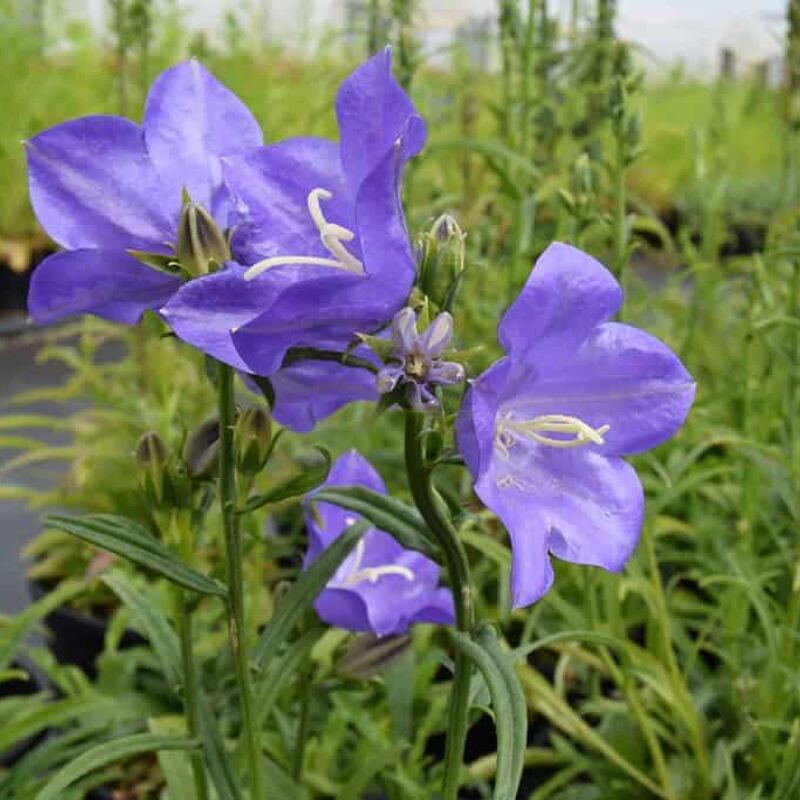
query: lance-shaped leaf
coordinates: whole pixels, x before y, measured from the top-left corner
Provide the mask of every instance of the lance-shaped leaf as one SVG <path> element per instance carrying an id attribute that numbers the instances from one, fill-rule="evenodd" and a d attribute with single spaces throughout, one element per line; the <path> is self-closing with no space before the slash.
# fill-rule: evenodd
<path id="1" fill-rule="evenodd" d="M 500 651 L 493 633 L 485 628 L 477 632 L 474 639 L 459 631 L 451 631 L 451 638 L 457 648 L 473 662 L 482 675 L 489 690 L 494 715 L 497 738 L 497 769 L 493 797 L 497 800 L 509 800 L 516 797 L 521 777 L 527 733 L 527 714 L 524 696 L 504 654 Z"/>
<path id="2" fill-rule="evenodd" d="M 36 800 L 57 800 L 62 796 L 62 792 L 88 773 L 121 760 L 142 754 L 168 750 L 190 750 L 199 747 L 199 741 L 180 737 L 145 733 L 130 736 L 95 746 L 68 764 L 54 775 L 39 794 Z"/>
<path id="3" fill-rule="evenodd" d="M 271 505 L 294 500 L 299 500 L 322 484 L 327 478 L 331 468 L 331 455 L 325 448 L 317 447 L 323 458 L 323 462 L 311 466 L 299 475 L 290 478 L 265 493 L 253 497 L 249 499 L 239 513 L 246 513 L 267 505 Z"/>
<path id="4" fill-rule="evenodd" d="M 431 540 L 430 531 L 418 513 L 401 501 L 363 486 L 333 486 L 325 488 L 314 494 L 314 501 L 325 501 L 357 513 L 370 522 L 373 526 L 390 534 L 405 548 L 417 551 L 429 556 L 436 556 L 439 547 Z"/>
<path id="5" fill-rule="evenodd" d="M 49 527 L 64 531 L 84 541 L 120 556 L 146 569 L 156 573 L 171 582 L 198 593 L 223 597 L 228 595 L 222 586 L 187 566 L 162 545 L 147 529 L 137 522 L 124 517 L 104 514 L 94 514 L 81 517 L 50 515 L 45 520 L 45 524 Z"/>
<path id="6" fill-rule="evenodd" d="M 278 649 L 294 625 L 306 610 L 311 607 L 316 597 L 330 580 L 364 534 L 370 527 L 368 523 L 361 521 L 352 525 L 322 553 L 306 571 L 300 574 L 292 586 L 281 600 L 280 605 L 260 636 L 255 653 L 255 663 L 259 669 L 263 669 L 267 661 Z"/>

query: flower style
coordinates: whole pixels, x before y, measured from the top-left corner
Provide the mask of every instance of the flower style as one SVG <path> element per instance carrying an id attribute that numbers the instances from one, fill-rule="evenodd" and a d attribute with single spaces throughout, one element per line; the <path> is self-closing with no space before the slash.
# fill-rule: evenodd
<path id="1" fill-rule="evenodd" d="M 411 408 L 421 411 L 430 411 L 439 404 L 431 387 L 460 383 L 466 375 L 463 366 L 455 362 L 444 361 L 440 358 L 452 339 L 453 321 L 449 312 L 443 312 L 435 316 L 422 336 L 418 334 L 416 316 L 413 308 L 405 307 L 395 315 L 391 329 L 393 349 L 389 364 L 381 369 L 378 375 L 378 391 L 383 394 L 400 391 Z"/>
<path id="2" fill-rule="evenodd" d="M 416 270 L 399 195 L 403 166 L 425 144 L 425 125 L 391 73 L 391 52 L 387 49 L 368 60 L 343 82 L 336 99 L 340 143 L 318 138 L 295 138 L 223 159 L 225 181 L 235 201 L 234 228 L 231 244 L 235 258 L 244 266 L 226 269 L 187 284 L 166 306 L 163 312 L 179 337 L 241 370 L 268 377 L 279 371 L 288 349 L 300 347 L 342 351 L 353 341 L 356 331 L 371 332 L 387 324 L 409 296 Z M 298 417 L 311 424 L 350 400 L 364 397 L 367 375 L 358 381 L 354 369 L 330 363 L 323 368 L 308 363 L 292 365 L 289 386 L 325 379 L 326 402 L 302 409 L 294 396 L 289 410 L 284 407 L 280 374 L 275 378 L 276 420 L 290 424 Z M 377 396 L 373 384 L 368 396 Z"/>
<path id="3" fill-rule="evenodd" d="M 262 144 L 261 129 L 244 104 L 195 60 L 172 67 L 156 78 L 147 97 L 143 126 L 117 116 L 86 116 L 51 127 L 26 142 L 31 203 L 42 227 L 65 250 L 47 258 L 33 274 L 28 302 L 30 314 L 39 322 L 50 322 L 71 314 L 90 313 L 121 323 L 135 323 L 147 308 L 160 308 L 181 285 L 182 278 L 147 265 L 130 252 L 146 253 L 154 259 L 176 255 L 184 189 L 194 202 L 210 212 L 220 227 L 228 226 L 229 200 L 222 182 L 221 156 L 236 154 Z"/>
<path id="4" fill-rule="evenodd" d="M 314 603 L 320 617 L 329 624 L 352 631 L 373 633 L 379 637 L 404 633 L 414 623 L 452 624 L 454 617 L 453 599 L 449 590 L 438 586 L 440 567 L 421 553 L 405 549 L 388 533 L 372 528 L 364 535 Z M 324 501 L 316 503 L 316 515 L 311 510 L 313 494 L 305 502 L 305 514 L 309 537 L 309 546 L 304 562 L 305 569 L 337 538 L 361 517 Z M 387 492 L 384 483 L 369 462 L 354 449 L 337 459 L 324 486 L 361 485 L 382 493 Z"/>
<path id="5" fill-rule="evenodd" d="M 547 592 L 554 578 L 549 554 L 574 563 L 600 566 L 613 572 L 621 569 L 635 548 L 643 518 L 643 491 L 635 471 L 621 457 L 643 451 L 669 439 L 681 427 L 693 401 L 696 385 L 676 355 L 660 341 L 635 327 L 608 321 L 622 305 L 622 291 L 614 278 L 599 262 L 571 246 L 556 243 L 541 255 L 519 297 L 503 316 L 498 335 L 506 354 L 471 384 L 457 421 L 457 440 L 482 501 L 501 519 L 510 533 L 512 548 L 512 591 L 514 607 L 529 605 Z"/>

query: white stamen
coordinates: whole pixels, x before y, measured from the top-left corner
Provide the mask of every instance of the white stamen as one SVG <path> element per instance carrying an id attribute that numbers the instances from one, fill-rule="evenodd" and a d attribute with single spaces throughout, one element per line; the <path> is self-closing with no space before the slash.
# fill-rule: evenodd
<path id="1" fill-rule="evenodd" d="M 557 448 L 574 448 L 589 444 L 603 445 L 605 441 L 603 437 L 610 429 L 610 424 L 594 428 L 575 416 L 555 414 L 536 416 L 531 420 L 516 420 L 505 415 L 498 423 L 496 433 L 495 442 L 502 457 L 508 458 L 510 449 L 516 442 L 518 436 L 522 436 L 541 445 Z M 546 434 L 559 434 L 570 438 L 557 438 Z"/>
<path id="2" fill-rule="evenodd" d="M 348 574 L 340 585 L 350 588 L 367 579 L 372 585 L 385 575 L 398 575 L 413 583 L 416 574 L 410 569 L 400 565 L 388 565 L 360 568 L 365 552 L 364 541 L 362 537 L 357 543 L 352 566 Z"/>
<path id="3" fill-rule="evenodd" d="M 307 265 L 332 267 L 364 276 L 365 272 L 362 262 L 350 253 L 342 243 L 354 240 L 354 232 L 338 224 L 328 222 L 320 206 L 320 200 L 329 200 L 333 196 L 331 192 L 323 188 L 315 188 L 308 194 L 307 201 L 308 211 L 319 232 L 322 243 L 334 258 L 292 255 L 271 257 L 263 260 L 250 267 L 244 274 L 244 279 L 248 281 L 257 277 L 270 268 L 287 265 Z"/>

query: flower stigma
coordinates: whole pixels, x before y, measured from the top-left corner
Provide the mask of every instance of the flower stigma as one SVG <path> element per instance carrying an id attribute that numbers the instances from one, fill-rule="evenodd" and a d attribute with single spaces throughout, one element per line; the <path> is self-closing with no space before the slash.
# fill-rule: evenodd
<path id="1" fill-rule="evenodd" d="M 563 449 L 574 448 L 589 444 L 601 445 L 605 444 L 604 436 L 611 429 L 608 424 L 595 428 L 577 417 L 558 414 L 549 414 L 537 416 L 530 420 L 515 420 L 507 413 L 501 416 L 496 427 L 495 442 L 502 456 L 508 458 L 510 449 L 521 436 L 540 445 Z M 559 436 L 552 436 L 547 434 L 555 434 Z"/>
<path id="2" fill-rule="evenodd" d="M 363 537 L 357 543 L 352 565 L 347 575 L 341 583 L 342 587 L 349 588 L 365 581 L 375 584 L 382 577 L 389 575 L 396 575 L 404 578 L 410 582 L 415 581 L 415 573 L 410 569 L 400 565 L 385 565 L 361 568 L 365 550 Z"/>
<path id="3" fill-rule="evenodd" d="M 291 255 L 271 257 L 258 262 L 249 268 L 244 274 L 244 279 L 250 281 L 272 267 L 301 264 L 332 267 L 360 275 L 366 275 L 362 262 L 347 250 L 344 243 L 354 240 L 355 234 L 346 227 L 327 221 L 319 201 L 332 199 L 333 195 L 330 191 L 319 187 L 311 190 L 307 197 L 308 212 L 317 228 L 323 245 L 333 257 L 329 258 L 314 256 L 295 256 Z"/>

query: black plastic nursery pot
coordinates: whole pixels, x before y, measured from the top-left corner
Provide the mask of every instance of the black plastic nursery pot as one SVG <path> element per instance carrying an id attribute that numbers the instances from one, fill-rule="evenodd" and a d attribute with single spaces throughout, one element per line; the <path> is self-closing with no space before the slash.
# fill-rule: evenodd
<path id="1" fill-rule="evenodd" d="M 49 649 L 60 664 L 68 664 L 78 666 L 90 677 L 96 677 L 96 661 L 103 650 L 109 622 L 105 619 L 73 610 L 66 606 L 60 606 L 44 618 L 44 624 L 49 634 L 47 641 Z M 121 639 L 119 648 L 123 649 L 146 644 L 146 639 L 132 629 L 127 629 Z M 40 581 L 29 580 L 29 591 L 34 601 L 42 597 L 50 591 L 52 586 Z"/>
<path id="2" fill-rule="evenodd" d="M 21 669 L 29 676 L 28 680 L 20 678 L 0 683 L 0 699 L 23 696 L 31 696 L 50 688 L 50 684 L 44 674 L 31 661 L 19 655 L 11 664 L 12 669 Z M 0 752 L 0 767 L 11 767 L 21 758 L 43 740 L 47 734 L 46 730 L 19 742 L 4 751 Z"/>

